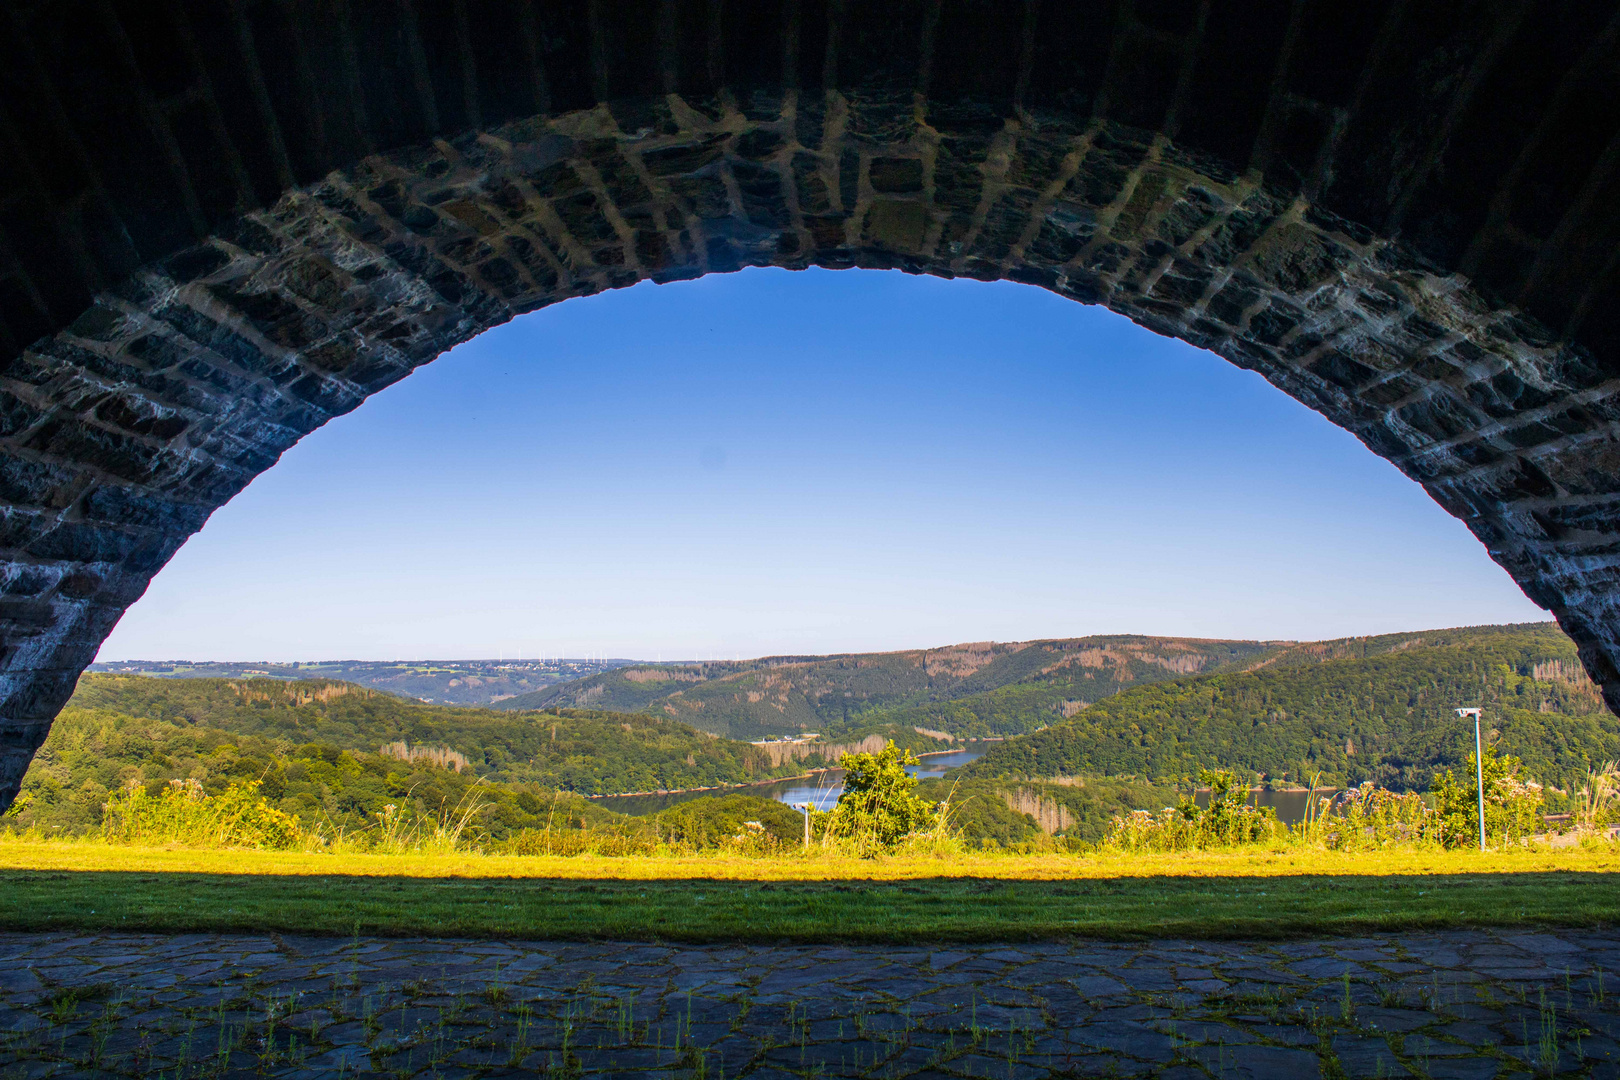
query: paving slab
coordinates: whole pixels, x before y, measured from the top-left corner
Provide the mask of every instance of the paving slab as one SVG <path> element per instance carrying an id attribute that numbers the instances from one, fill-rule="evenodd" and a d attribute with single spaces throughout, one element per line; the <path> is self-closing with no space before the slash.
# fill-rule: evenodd
<path id="1" fill-rule="evenodd" d="M 1278 942 L 1085 942 L 916 948 L 580 943 L 194 935 L 0 935 L 0 1078 L 186 1076 L 497 1078 L 540 1073 L 581 1078 L 725 1076 L 734 1080 L 845 1076 L 862 1078 L 1152 1076 L 1168 1080 L 1426 1076 L 1438 1080 L 1620 1075 L 1620 932 L 1578 931 L 1434 933 Z"/>

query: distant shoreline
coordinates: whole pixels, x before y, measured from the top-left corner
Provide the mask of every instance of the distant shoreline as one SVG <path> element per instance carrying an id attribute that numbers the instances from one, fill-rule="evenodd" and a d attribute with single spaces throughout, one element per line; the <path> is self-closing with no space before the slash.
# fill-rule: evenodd
<path id="1" fill-rule="evenodd" d="M 839 771 L 837 766 L 828 766 L 789 776 L 753 781 L 741 784 L 706 786 L 662 790 L 590 795 L 582 796 L 588 800 L 597 800 L 601 799 L 658 796 L 711 791 L 732 791 L 809 778 L 826 772 Z M 961 749 L 928 752 L 914 755 L 920 758 L 960 753 Z M 973 742 L 997 742 L 1005 740 L 998 737 L 967 740 Z"/>
<path id="2" fill-rule="evenodd" d="M 808 778 L 815 775 L 836 770 L 836 767 L 826 767 L 788 776 L 752 781 L 739 784 L 690 787 L 688 788 L 591 795 L 582 796 L 588 800 L 655 796 L 714 791 L 736 791 L 746 788 L 756 787 Z"/>

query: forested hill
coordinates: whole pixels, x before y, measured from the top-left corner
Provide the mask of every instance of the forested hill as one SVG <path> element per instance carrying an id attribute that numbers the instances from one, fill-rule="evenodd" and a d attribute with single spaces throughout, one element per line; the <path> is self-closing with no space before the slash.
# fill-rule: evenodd
<path id="1" fill-rule="evenodd" d="M 1551 623 L 1464 629 L 1366 639 L 1326 660 L 1303 649 L 1288 651 L 1251 670 L 1133 687 L 1045 730 L 1009 740 L 966 768 L 969 777 L 1135 776 L 1158 779 L 1194 774 L 1199 766 L 1218 766 L 1262 774 L 1273 780 L 1297 784 L 1320 772 L 1324 783 L 1341 784 L 1370 780 L 1397 789 L 1425 789 L 1436 768 L 1460 764 L 1472 749 L 1472 726 L 1455 715 L 1455 707 L 1485 701 L 1487 724 L 1498 733 L 1498 747 L 1523 759 L 1538 779 L 1562 786 L 1580 777 L 1590 765 L 1620 757 L 1620 726 L 1587 678 L 1568 639 Z"/>
<path id="2" fill-rule="evenodd" d="M 835 735 L 854 729 L 926 729 L 963 737 L 1020 735 L 1058 724 L 1092 704 L 1145 684 L 1234 672 L 1288 669 L 1344 659 L 1363 659 L 1401 651 L 1530 636 L 1560 657 L 1573 658 L 1573 647 L 1552 622 L 1423 631 L 1313 642 L 1219 640 L 1123 635 L 1001 643 L 971 643 L 936 649 L 814 657 L 772 657 L 749 661 L 627 666 L 507 699 L 495 707 L 516 710 L 565 706 L 652 713 L 737 739 L 748 739 L 813 730 Z"/>
<path id="3" fill-rule="evenodd" d="M 145 731 L 148 721 L 164 725 L 165 737 L 184 744 L 188 729 L 207 730 L 215 737 L 252 736 L 290 749 L 309 743 L 374 754 L 385 744 L 402 742 L 409 748 L 444 748 L 463 756 L 472 772 L 505 782 L 530 782 L 589 795 L 741 783 L 796 771 L 790 766 L 774 767 L 760 748 L 713 736 L 664 717 L 583 710 L 533 714 L 419 704 L 352 684 L 330 681 L 166 679 L 86 674 L 52 732 L 105 731 L 103 753 L 114 770 L 145 752 L 119 731 Z M 53 743 L 48 742 L 41 759 L 49 758 Z"/>
<path id="4" fill-rule="evenodd" d="M 466 822 L 476 843 L 500 846 L 526 829 L 599 832 L 604 841 L 640 838 L 643 843 L 723 843 L 755 820 L 780 841 L 796 846 L 801 826 L 797 811 L 745 788 L 628 818 L 576 794 L 681 786 L 732 778 L 763 764 L 760 749 L 697 733 L 676 723 L 628 714 L 579 712 L 508 714 L 462 709 L 424 709 L 346 684 L 122 679 L 91 677 L 57 720 L 26 775 L 14 811 L 0 821 L 0 834 L 15 830 L 53 836 L 98 836 L 111 792 L 136 783 L 155 795 L 177 780 L 214 796 L 243 781 L 252 782 L 271 805 L 325 836 L 380 836 L 384 814 L 407 830 Z M 1159 806 L 1169 794 L 1132 782 L 1057 788 L 1022 784 L 1012 793 L 992 784 L 956 786 L 934 780 L 923 786 L 932 797 L 953 799 L 953 821 L 973 846 L 1035 841 L 1041 830 L 1031 811 L 1087 840 L 1098 840 L 1110 815 L 1139 806 Z M 471 751 L 479 738 L 505 750 L 480 761 Z M 443 738 L 424 747 L 406 735 Z"/>
<path id="5" fill-rule="evenodd" d="M 963 738 L 1028 734 L 1075 715 L 1083 708 L 1131 685 L 1122 681 L 1112 690 L 1102 681 L 1085 682 L 1086 668 L 1072 665 L 1039 670 L 1030 677 L 993 690 L 965 695 L 950 701 L 881 709 L 868 717 L 869 723 L 945 731 Z M 1280 670 L 1344 659 L 1363 659 L 1406 650 L 1455 645 L 1476 645 L 1496 640 L 1528 638 L 1550 658 L 1573 660 L 1574 646 L 1551 622 L 1431 630 L 1310 642 L 1228 643 L 1261 647 L 1253 650 L 1233 650 L 1233 661 L 1188 671 L 1181 674 L 1206 675 L 1236 671 Z M 1135 685 L 1174 679 L 1176 672 L 1148 668 L 1138 671 Z M 1095 654 L 1081 653 L 1082 657 L 1095 663 Z"/>
<path id="6" fill-rule="evenodd" d="M 811 730 L 835 730 L 888 717 L 887 710 L 950 702 L 1015 685 L 1038 687 L 1039 704 L 1014 725 L 994 730 L 1028 731 L 1062 717 L 1062 712 L 1145 682 L 1196 673 L 1233 669 L 1269 658 L 1293 643 L 1230 641 L 1117 635 L 1014 643 L 969 643 L 934 649 L 818 657 L 771 657 L 758 660 L 681 665 L 633 665 L 501 701 L 497 708 L 513 710 L 568 706 L 657 713 L 708 731 L 744 739 Z"/>

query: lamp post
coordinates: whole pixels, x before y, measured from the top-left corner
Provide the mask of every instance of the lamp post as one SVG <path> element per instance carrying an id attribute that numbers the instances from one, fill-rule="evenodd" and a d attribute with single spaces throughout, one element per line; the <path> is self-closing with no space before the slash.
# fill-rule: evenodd
<path id="1" fill-rule="evenodd" d="M 1485 811 L 1483 787 L 1483 766 L 1481 729 L 1480 725 L 1481 709 L 1477 707 L 1459 708 L 1455 711 L 1459 717 L 1472 716 L 1475 725 L 1476 743 L 1476 760 L 1479 827 L 1479 850 L 1484 853 L 1486 840 L 1485 823 Z"/>
<path id="2" fill-rule="evenodd" d="M 810 848 L 811 837 L 810 814 L 814 804 L 810 802 L 806 802 L 793 805 L 802 812 L 804 819 L 804 849 L 807 853 Z"/>

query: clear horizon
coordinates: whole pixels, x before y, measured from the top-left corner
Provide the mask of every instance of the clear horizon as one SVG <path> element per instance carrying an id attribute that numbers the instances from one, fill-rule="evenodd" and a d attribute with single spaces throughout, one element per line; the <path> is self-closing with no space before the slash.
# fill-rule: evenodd
<path id="1" fill-rule="evenodd" d="M 463 345 L 305 439 L 210 520 L 161 573 L 103 646 L 98 661 L 288 662 L 557 656 L 703 660 L 906 650 L 981 640 L 1016 641 L 1112 634 L 1299 641 L 1549 618 L 1421 488 L 1325 419 L 1221 358 L 1026 285 L 917 278 L 891 272 L 759 270 L 578 298 L 514 320 Z"/>
<path id="2" fill-rule="evenodd" d="M 192 657 L 163 657 L 151 656 L 112 660 L 97 657 L 96 663 L 121 664 L 205 663 L 243 665 L 264 663 L 272 665 L 354 663 L 496 663 L 627 661 L 639 664 L 707 663 L 725 660 L 753 661 L 785 656 L 807 656 L 866 655 L 889 652 L 930 651 L 985 641 L 1000 645 L 1053 639 L 980 639 L 936 643 L 854 653 L 843 650 L 826 653 L 775 653 L 736 657 L 659 657 L 604 655 L 537 656 L 404 656 L 393 658 L 364 658 L 337 656 L 292 658 L 281 660 L 254 657 L 213 660 L 202 660 Z M 1283 644 L 1311 644 L 1357 637 L 1373 637 L 1382 635 L 1345 635 L 1335 638 L 1272 638 L 1268 639 L 1192 638 L 1184 636 L 1143 633 L 1136 636 L 1211 641 L 1256 641 Z M 1462 629 L 1466 626 L 1436 626 L 1411 627 L 1405 631 L 1387 631 L 1383 633 L 1423 633 Z M 1070 639 L 1130 635 L 1136 632 L 1072 635 Z M 1556 623 L 1550 616 L 1540 620 L 1526 620 L 1521 623 Z"/>

